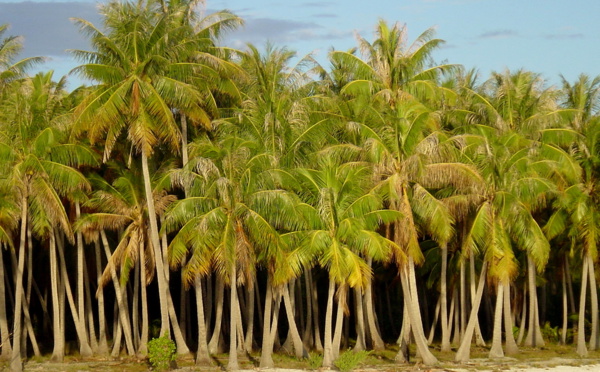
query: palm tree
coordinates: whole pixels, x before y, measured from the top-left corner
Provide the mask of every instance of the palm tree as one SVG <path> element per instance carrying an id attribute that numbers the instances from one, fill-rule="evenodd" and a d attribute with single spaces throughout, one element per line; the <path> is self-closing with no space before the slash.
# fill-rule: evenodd
<path id="1" fill-rule="evenodd" d="M 171 28 L 171 15 L 158 15 L 148 10 L 148 3 L 137 4 L 110 2 L 102 7 L 105 33 L 85 20 L 77 20 L 83 32 L 89 35 L 95 51 L 74 51 L 86 64 L 77 67 L 74 71 L 98 83 L 93 92 L 80 106 L 77 127 L 80 132 L 86 131 L 92 143 L 103 138 L 105 147 L 104 160 L 108 159 L 115 144 L 125 130 L 136 155 L 140 154 L 150 229 L 151 245 L 155 259 L 161 311 L 161 336 L 169 331 L 169 292 L 161 250 L 158 224 L 152 191 L 149 161 L 158 144 L 164 144 L 173 149 L 179 149 L 181 135 L 174 118 L 173 109 L 191 107 L 202 99 L 196 88 L 180 77 L 193 72 L 194 64 L 188 62 L 198 40 L 188 38 L 189 34 L 178 28 Z M 182 338 L 178 342 L 178 353 L 189 352 Z"/>
<path id="2" fill-rule="evenodd" d="M 65 135 L 52 125 L 57 116 L 56 105 L 52 101 L 64 94 L 62 89 L 64 82 L 53 83 L 51 72 L 47 74 L 38 74 L 35 78 L 26 80 L 12 87 L 13 91 L 2 103 L 2 148 L 0 157 L 5 182 L 9 182 L 12 192 L 18 197 L 20 212 L 20 239 L 15 294 L 15 304 L 11 369 L 18 371 L 22 369 L 21 354 L 21 343 L 13 340 L 20 340 L 22 329 L 22 317 L 23 311 L 28 314 L 27 304 L 23 302 L 23 271 L 25 267 L 25 255 L 28 230 L 41 238 L 45 238 L 54 233 L 55 228 L 64 232 L 70 240 L 74 238 L 68 216 L 61 198 L 73 195 L 79 191 L 89 189 L 89 183 L 83 175 L 73 167 L 81 165 L 94 165 L 96 161 L 92 153 L 80 146 L 64 143 Z M 92 355 L 86 336 L 80 326 L 77 312 L 73 312 L 82 355 Z"/>
<path id="3" fill-rule="evenodd" d="M 4 24 L 0 26 L 0 93 L 2 93 L 8 83 L 24 76 L 28 68 L 29 68 L 44 61 L 43 57 L 32 57 L 17 61 L 15 59 L 23 49 L 22 41 L 22 37 L 16 36 L 3 37 L 10 26 L 8 24 Z"/>
<path id="4" fill-rule="evenodd" d="M 543 138 L 546 143 L 565 149 L 579 165 L 581 170 L 576 179 L 563 182 L 560 186 L 560 192 L 555 204 L 555 211 L 545 228 L 550 239 L 564 233 L 578 248 L 583 260 L 582 269 L 582 280 L 580 300 L 577 351 L 581 355 L 587 355 L 587 348 L 585 342 L 585 311 L 587 279 L 591 288 L 592 310 L 592 330 L 590 338 L 590 346 L 592 350 L 598 348 L 598 334 L 597 296 L 594 296 L 597 287 L 594 271 L 594 264 L 597 259 L 597 246 L 599 227 L 596 219 L 599 213 L 597 205 L 599 195 L 596 190 L 598 181 L 597 166 L 599 160 L 595 140 L 599 129 L 598 110 L 600 106 L 600 76 L 593 79 L 585 75 L 581 75 L 572 85 L 563 78 L 563 85 L 561 101 L 563 107 L 571 111 L 565 127 L 553 128 L 543 131 Z"/>
<path id="5" fill-rule="evenodd" d="M 341 328 L 341 310 L 344 306 L 346 287 L 364 288 L 369 282 L 372 273 L 363 256 L 378 260 L 386 260 L 394 250 L 396 255 L 403 255 L 397 244 L 375 232 L 381 225 L 398 219 L 399 213 L 383 209 L 383 202 L 381 198 L 369 190 L 371 186 L 370 168 L 367 164 L 358 162 L 339 163 L 333 155 L 320 154 L 317 169 L 301 168 L 294 172 L 298 181 L 296 189 L 304 203 L 297 207 L 309 224 L 308 230 L 297 232 L 306 236 L 303 244 L 309 252 L 314 252 L 320 265 L 328 271 L 329 283 L 325 323 L 324 352 L 323 367 L 331 367 L 340 350 L 333 350 L 333 338 L 339 339 Z M 332 339 L 333 296 L 337 286 L 340 295 L 338 299 L 338 315 L 336 325 L 336 334 Z"/>

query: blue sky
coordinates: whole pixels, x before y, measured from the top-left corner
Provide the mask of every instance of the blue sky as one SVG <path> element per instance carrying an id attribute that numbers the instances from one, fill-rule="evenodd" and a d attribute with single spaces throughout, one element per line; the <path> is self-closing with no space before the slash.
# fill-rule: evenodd
<path id="1" fill-rule="evenodd" d="M 558 75 L 562 74 L 570 81 L 582 72 L 594 76 L 600 74 L 600 1 L 596 0 L 336 0 L 321 1 L 311 0 L 287 1 L 260 0 L 206 0 L 207 12 L 228 8 L 246 21 L 245 27 L 228 36 L 227 43 L 242 48 L 248 41 L 262 47 L 268 40 L 278 46 L 286 46 L 302 55 L 313 52 L 321 63 L 326 61 L 327 51 L 331 48 L 346 50 L 356 45 L 355 34 L 359 34 L 368 40 L 372 40 L 375 25 L 380 17 L 391 23 L 397 22 L 406 23 L 410 41 L 428 28 L 435 26 L 438 38 L 446 40 L 446 44 L 434 55 L 438 62 L 445 61 L 478 68 L 485 79 L 491 71 L 523 68 L 541 73 L 551 84 L 559 82 Z M 48 56 L 51 60 L 42 68 L 56 70 L 56 75 L 63 75 L 78 63 L 64 50 L 71 48 L 88 49 L 85 39 L 77 33 L 76 27 L 69 21 L 69 17 L 81 17 L 99 24 L 100 19 L 96 12 L 97 2 L 85 0 L 71 1 L 28 1 L 0 0 L 0 23 L 11 23 L 10 34 L 25 35 L 25 56 L 36 55 Z"/>

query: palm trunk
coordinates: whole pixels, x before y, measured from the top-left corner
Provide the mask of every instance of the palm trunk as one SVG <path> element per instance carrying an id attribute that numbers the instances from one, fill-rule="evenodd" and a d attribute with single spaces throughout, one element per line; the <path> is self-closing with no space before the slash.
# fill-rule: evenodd
<path id="1" fill-rule="evenodd" d="M 314 330 L 314 342 L 315 340 L 314 348 L 319 352 L 323 351 L 323 347 L 321 339 L 320 326 L 319 316 L 318 295 L 316 285 L 312 279 L 312 271 L 308 269 L 307 274 L 309 277 L 311 292 L 311 302 L 313 318 Z"/>
<path id="2" fill-rule="evenodd" d="M 79 316 L 78 315 L 79 323 L 79 328 L 81 333 L 81 337 L 85 339 L 85 343 L 80 343 L 80 354 L 85 357 L 93 355 L 93 352 L 90 346 L 86 324 L 85 310 L 84 277 L 84 250 L 82 233 L 77 231 L 76 235 L 77 257 L 77 298 L 78 302 L 77 304 Z M 75 202 L 76 218 L 79 219 L 80 215 L 80 207 L 79 202 Z"/>
<path id="3" fill-rule="evenodd" d="M 364 304 L 366 313 L 367 323 L 367 336 L 370 337 L 372 344 L 372 348 L 376 351 L 385 349 L 385 345 L 381 337 L 377 327 L 374 309 L 372 294 L 372 279 L 369 280 L 365 289 Z M 367 258 L 367 262 L 370 268 L 372 265 L 372 257 Z"/>
<path id="4" fill-rule="evenodd" d="M 283 285 L 283 296 L 289 328 L 291 335 L 294 348 L 295 356 L 298 358 L 304 358 L 308 357 L 308 353 L 305 348 L 303 344 L 299 333 L 297 327 L 294 315 L 292 303 L 290 298 L 289 289 L 289 285 Z"/>
<path id="5" fill-rule="evenodd" d="M 582 267 L 581 292 L 580 293 L 579 316 L 578 323 L 577 352 L 580 356 L 584 357 L 588 355 L 588 351 L 586 343 L 585 332 L 585 314 L 586 302 L 587 282 L 588 282 L 587 278 L 589 271 L 587 268 L 589 258 L 590 260 L 590 256 L 587 252 L 584 256 Z"/>
<path id="6" fill-rule="evenodd" d="M 257 280 L 255 279 L 252 284 L 248 284 L 248 302 L 246 310 L 246 321 L 247 327 L 244 341 L 247 352 L 252 353 L 254 345 L 254 323 L 255 293 L 255 289 L 254 282 Z"/>
<path id="7" fill-rule="evenodd" d="M 336 313 L 336 317 L 335 328 L 333 337 L 332 348 L 333 360 L 335 361 L 339 356 L 341 340 L 342 331 L 343 327 L 343 310 L 345 306 L 346 296 L 346 290 L 345 285 L 340 285 L 339 289 Z"/>
<path id="8" fill-rule="evenodd" d="M 591 333 L 589 343 L 589 350 L 597 350 L 598 348 L 598 300 L 596 280 L 593 260 L 590 255 L 590 258 L 588 259 L 589 277 L 588 275 L 590 286 L 590 296 L 592 321 L 591 324 Z"/>
<path id="9" fill-rule="evenodd" d="M 467 312 L 466 285 L 466 267 L 464 259 L 460 259 L 460 334 L 462 339 L 466 328 Z"/>
<path id="10" fill-rule="evenodd" d="M 70 307 L 72 316 L 74 321 L 77 335 L 80 345 L 80 354 L 85 357 L 88 357 L 92 355 L 92 351 L 87 338 L 87 334 L 82 328 L 80 319 L 84 315 L 79 313 L 75 305 L 74 299 L 69 280 L 66 267 L 66 261 L 64 255 L 63 246 L 60 242 L 57 244 L 60 263 L 60 267 L 66 291 L 68 303 Z"/>
<path id="11" fill-rule="evenodd" d="M 467 362 L 470 358 L 470 353 L 471 343 L 475 329 L 480 305 L 485 284 L 485 278 L 487 274 L 487 264 L 484 262 L 480 276 L 476 294 L 472 301 L 472 306 L 471 311 L 465 332 L 465 333 L 460 346 L 455 356 L 455 362 Z"/>
<path id="12" fill-rule="evenodd" d="M 220 347 L 221 335 L 222 318 L 223 308 L 224 286 L 223 279 L 217 276 L 215 292 L 216 290 L 216 295 L 215 324 L 213 331 L 212 336 L 208 345 L 210 354 L 216 354 L 222 352 Z"/>
<path id="13" fill-rule="evenodd" d="M 529 301 L 529 307 L 530 309 L 529 314 L 528 331 L 525 343 L 526 346 L 537 347 L 543 347 L 544 343 L 539 322 L 539 315 L 537 303 L 536 278 L 536 272 L 533 260 L 529 254 L 527 255 L 528 269 Z"/>
<path id="14" fill-rule="evenodd" d="M 271 273 L 268 273 L 266 289 L 264 317 L 263 324 L 263 329 L 260 364 L 260 368 L 272 368 L 274 365 L 272 357 L 273 347 L 274 341 L 271 337 L 272 330 L 271 321 L 273 298 L 272 278 Z M 275 318 L 276 314 L 273 314 L 273 318 Z"/>
<path id="15" fill-rule="evenodd" d="M 429 336 L 427 340 L 428 345 L 432 345 L 435 336 L 435 332 L 437 325 L 437 324 L 439 317 L 441 305 L 441 297 L 439 297 L 435 308 L 433 321 L 430 328 Z"/>
<path id="16" fill-rule="evenodd" d="M 140 252 L 139 260 L 140 262 L 140 276 L 141 306 L 141 314 L 142 320 L 140 340 L 138 351 L 139 354 L 143 356 L 147 354 L 147 346 L 149 335 L 149 317 L 148 310 L 147 287 L 148 283 L 146 272 L 146 256 L 145 247 L 142 241 L 139 248 Z"/>
<path id="17" fill-rule="evenodd" d="M 196 365 L 206 365 L 210 364 L 210 356 L 208 351 L 207 336 L 207 332 L 205 324 L 202 285 L 200 277 L 199 276 L 195 278 L 194 284 L 196 300 L 197 315 L 198 331 L 198 347 L 196 359 Z"/>
<path id="18" fill-rule="evenodd" d="M 510 294 L 510 290 L 511 286 L 509 281 L 504 289 L 504 314 L 505 336 L 506 340 L 505 344 L 506 354 L 511 355 L 518 353 L 518 348 L 514 338 L 513 329 L 513 318 L 511 313 Z"/>
<path id="19" fill-rule="evenodd" d="M 502 347 L 502 318 L 503 308 L 504 290 L 504 286 L 501 280 L 497 283 L 497 292 L 495 309 L 494 316 L 493 338 L 491 348 L 489 354 L 489 358 L 504 358 L 504 353 Z"/>
<path id="20" fill-rule="evenodd" d="M 53 316 L 53 335 L 54 341 L 53 352 L 51 358 L 52 361 L 57 362 L 62 362 L 64 358 L 65 346 L 64 333 L 61 332 L 61 317 L 59 288 L 61 287 L 59 283 L 57 258 L 55 237 L 54 232 L 50 232 L 49 243 L 50 257 L 50 268 Z"/>
<path id="21" fill-rule="evenodd" d="M 165 270 L 163 261 L 157 220 L 154 203 L 154 199 L 148 165 L 148 157 L 146 147 L 142 145 L 142 152 L 141 156 L 146 200 L 148 211 L 148 218 L 150 222 L 150 229 L 151 243 L 154 253 L 156 268 L 156 278 L 158 283 L 159 299 L 161 319 L 161 324 L 160 335 L 163 336 L 168 334 L 170 326 L 169 319 L 167 294 L 168 290 L 165 274 Z"/>
<path id="22" fill-rule="evenodd" d="M 566 339 L 568 327 L 568 308 L 566 278 L 566 274 L 563 269 L 562 276 L 562 285 L 563 319 L 563 323 L 561 333 L 561 338 L 560 342 L 562 345 L 566 345 Z"/>
<path id="23" fill-rule="evenodd" d="M 366 349 L 365 339 L 365 335 L 364 314 L 363 309 L 362 290 L 359 286 L 354 289 L 355 298 L 356 314 L 356 330 L 357 336 L 354 351 L 362 351 Z"/>
<path id="24" fill-rule="evenodd" d="M 96 268 L 98 288 L 96 294 L 98 310 L 99 343 L 99 347 L 98 352 L 99 355 L 108 355 L 108 345 L 106 329 L 106 318 L 104 304 L 104 292 L 102 287 L 100 287 L 100 280 L 102 271 L 100 242 L 96 240 L 94 243 L 95 249 L 96 264 Z"/>
<path id="25" fill-rule="evenodd" d="M 432 365 L 437 364 L 438 360 L 432 354 L 427 345 L 423 329 L 423 325 L 421 317 L 414 267 L 414 260 L 409 255 L 408 264 L 408 273 L 406 273 L 407 277 L 408 290 L 405 294 L 409 300 L 407 307 L 410 317 L 411 327 L 417 348 L 417 351 L 421 357 L 425 365 Z"/>
<path id="26" fill-rule="evenodd" d="M 230 283 L 230 335 L 229 358 L 227 369 L 230 371 L 235 371 L 239 369 L 237 354 L 237 324 L 239 316 L 237 310 L 237 274 L 236 270 L 237 262 L 234 261 L 231 266 Z"/>
<path id="27" fill-rule="evenodd" d="M 324 349 L 322 366 L 326 368 L 331 368 L 333 365 L 332 342 L 332 327 L 333 305 L 333 300 L 335 289 L 335 284 L 334 280 L 330 276 L 329 281 L 328 297 L 327 302 L 325 320 L 324 343 Z"/>
<path id="28" fill-rule="evenodd" d="M 25 263 L 25 250 L 27 223 L 28 203 L 27 193 L 25 191 L 22 196 L 21 205 L 21 218 L 20 241 L 18 262 L 16 275 L 15 292 L 15 301 L 13 331 L 13 346 L 10 364 L 10 368 L 11 372 L 21 372 L 23 368 L 21 357 L 21 347 L 22 317 L 23 281 L 23 275 Z"/>
<path id="29" fill-rule="evenodd" d="M 2 350 L 1 354 L 1 358 L 8 360 L 12 352 L 11 342 L 10 337 L 10 332 L 8 326 L 6 307 L 5 273 L 4 266 L 4 260 L 3 256 L 4 248 L 0 245 L 0 327 L 1 343 L 0 343 Z"/>
<path id="30" fill-rule="evenodd" d="M 101 237 L 107 259 L 111 277 L 113 284 L 118 307 L 118 315 L 124 335 L 128 354 L 133 355 L 136 353 L 133 345 L 133 339 L 128 317 L 128 310 L 123 296 L 123 292 L 118 279 L 114 265 L 110 259 L 111 255 L 105 232 L 101 231 Z"/>
<path id="31" fill-rule="evenodd" d="M 446 244 L 442 244 L 440 247 L 441 251 L 441 277 L 440 292 L 441 320 L 442 338 L 441 351 L 444 352 L 449 352 L 451 349 L 450 341 L 449 322 L 448 314 L 447 309 L 447 257 L 448 253 Z"/>

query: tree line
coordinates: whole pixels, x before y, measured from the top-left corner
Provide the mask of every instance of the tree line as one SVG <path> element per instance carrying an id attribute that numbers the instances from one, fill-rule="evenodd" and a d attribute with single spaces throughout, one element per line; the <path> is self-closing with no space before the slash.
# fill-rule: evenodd
<path id="1" fill-rule="evenodd" d="M 148 0 L 135 2 L 110 1 L 100 6 L 101 26 L 79 18 L 73 21 L 90 42 L 90 50 L 71 50 L 82 64 L 71 71 L 93 83 L 67 92 L 65 76 L 57 81 L 51 71 L 27 74 L 43 57 L 16 60 L 22 48 L 20 37 L 6 36 L 7 26 L 0 26 L 0 325 L 1 356 L 9 361 L 11 371 L 21 371 L 26 357 L 51 352 L 51 360 L 62 361 L 70 344 L 77 345 L 80 355 L 146 355 L 149 338 L 167 335 L 175 340 L 178 354 L 195 354 L 197 364 L 211 363 L 211 356 L 228 350 L 228 370 L 238 369 L 238 354 L 260 351 L 260 367 L 272 367 L 274 350 L 307 358 L 309 350 L 323 353 L 323 367 L 331 367 L 342 349 L 381 350 L 393 342 L 399 345 L 396 361 L 408 363 L 411 343 L 424 364 L 436 364 L 432 342 L 445 352 L 456 348 L 455 361 L 468 361 L 472 344 L 488 345 L 491 358 L 517 353 L 519 346 L 542 347 L 545 342 L 573 343 L 581 356 L 599 348 L 596 266 L 598 259 L 598 177 L 600 169 L 600 80 L 583 74 L 572 83 L 562 77 L 562 87 L 548 87 L 542 75 L 526 70 L 494 72 L 487 80 L 457 64 L 437 64 L 432 55 L 443 43 L 430 28 L 411 41 L 405 25 L 380 20 L 373 41 L 358 36 L 356 49 L 329 51 L 327 67 L 283 47 L 247 45 L 242 51 L 221 46 L 222 34 L 242 26 L 244 21 L 227 10 L 207 15 L 198 11 L 197 2 Z"/>

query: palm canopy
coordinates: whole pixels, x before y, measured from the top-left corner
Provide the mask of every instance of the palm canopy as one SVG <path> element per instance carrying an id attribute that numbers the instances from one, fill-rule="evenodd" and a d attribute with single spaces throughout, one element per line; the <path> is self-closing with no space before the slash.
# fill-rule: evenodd
<path id="1" fill-rule="evenodd" d="M 56 224 L 72 239 L 72 231 L 62 198 L 72 198 L 78 195 L 80 190 L 90 190 L 89 180 L 74 167 L 97 164 L 96 156 L 90 149 L 78 144 L 67 143 L 67 134 L 58 128 L 60 123 L 68 121 L 66 113 L 68 109 L 61 104 L 61 100 L 66 97 L 63 79 L 58 83 L 52 82 L 52 72 L 45 74 L 40 73 L 32 78 L 26 79 L 12 86 L 8 96 L 2 103 L 2 109 L 0 115 L 0 159 L 5 177 L 3 181 L 8 182 L 13 191 L 21 195 L 26 195 L 30 204 L 32 229 L 39 236 L 46 236 Z"/>
<path id="2" fill-rule="evenodd" d="M 178 265 L 189 255 L 183 274 L 187 283 L 192 283 L 196 276 L 206 274 L 213 267 L 226 281 L 232 265 L 236 264 L 246 276 L 245 280 L 251 280 L 257 255 L 267 255 L 272 246 L 285 244 L 279 232 L 293 229 L 293 212 L 289 203 L 291 197 L 280 190 L 274 189 L 265 172 L 272 165 L 268 156 L 255 151 L 255 143 L 240 136 L 229 133 L 221 138 L 218 133 L 213 141 L 205 136 L 192 145 L 192 156 L 190 162 L 183 169 L 173 173 L 173 182 L 188 190 L 188 197 L 175 203 L 168 213 L 165 222 L 165 230 L 170 231 L 182 226 L 168 248 L 171 265 Z M 229 132 L 232 128 L 224 123 L 217 131 Z M 294 275 L 299 274 L 301 266 L 297 263 Z"/>
<path id="3" fill-rule="evenodd" d="M 392 251 L 400 252 L 399 246 L 376 232 L 382 225 L 399 219 L 400 213 L 383 208 L 383 199 L 371 190 L 370 167 L 364 163 L 349 162 L 340 164 L 331 157 L 325 156 L 318 163 L 317 169 L 303 168 L 295 170 L 298 194 L 304 203 L 297 207 L 303 217 L 308 222 L 307 230 L 298 232 L 304 236 L 303 245 L 316 256 L 320 265 L 328 270 L 330 279 L 341 285 L 347 284 L 352 287 L 364 287 L 372 276 L 371 270 L 365 261 L 367 257 L 380 261 L 388 261 Z"/>
<path id="4" fill-rule="evenodd" d="M 36 64 L 43 62 L 44 59 L 40 57 L 32 57 L 17 61 L 15 61 L 16 58 L 23 49 L 22 41 L 22 37 L 16 36 L 4 36 L 9 27 L 9 24 L 0 25 L 0 93 L 4 88 L 4 86 L 12 81 L 23 77 L 28 68 Z"/>

